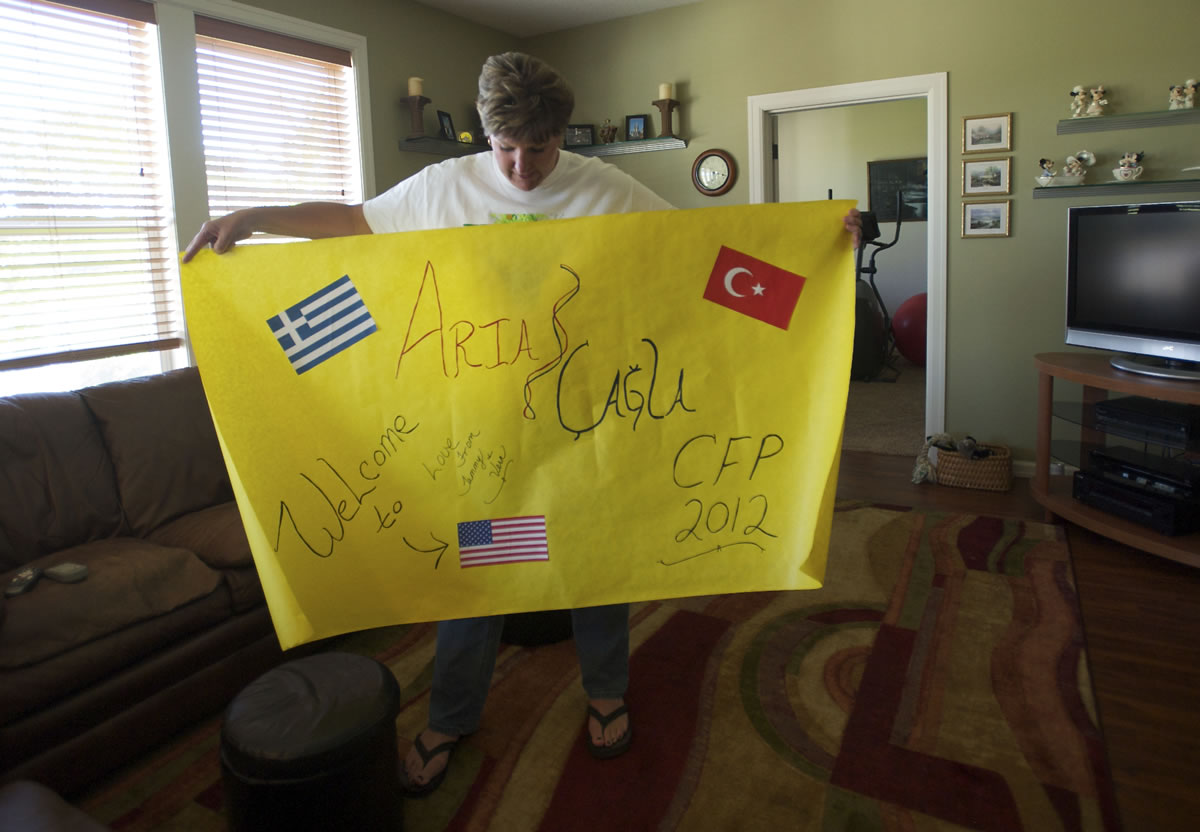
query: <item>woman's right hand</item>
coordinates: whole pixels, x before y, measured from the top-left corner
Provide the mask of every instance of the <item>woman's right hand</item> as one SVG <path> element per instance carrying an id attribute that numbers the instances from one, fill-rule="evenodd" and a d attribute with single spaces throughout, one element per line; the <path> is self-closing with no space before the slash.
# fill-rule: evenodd
<path id="1" fill-rule="evenodd" d="M 184 251 L 182 262 L 187 264 L 207 244 L 218 254 L 222 254 L 229 250 L 235 243 L 251 236 L 255 230 L 248 211 L 237 211 L 216 219 L 205 222 Z"/>

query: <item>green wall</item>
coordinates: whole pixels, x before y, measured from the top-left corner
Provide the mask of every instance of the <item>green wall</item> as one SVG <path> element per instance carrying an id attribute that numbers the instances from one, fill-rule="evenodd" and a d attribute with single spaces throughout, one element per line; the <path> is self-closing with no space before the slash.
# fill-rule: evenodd
<path id="1" fill-rule="evenodd" d="M 581 122 L 646 110 L 659 81 L 675 81 L 682 112 L 680 134 L 689 139 L 688 150 L 622 157 L 616 162 L 681 207 L 742 202 L 749 197 L 744 176 L 727 196 L 709 200 L 692 190 L 688 176 L 695 153 L 712 146 L 729 150 L 745 171 L 747 148 L 747 96 L 938 72 L 949 74 L 946 428 L 1012 446 L 1017 458 L 1032 459 L 1035 440 L 1036 377 L 1031 358 L 1037 352 L 1063 349 L 1065 212 L 1072 200 L 1031 198 L 1039 157 L 1059 160 L 1085 147 L 1099 158 L 1089 177 L 1100 182 L 1124 150 L 1145 150 L 1147 178 L 1176 178 L 1181 167 L 1200 164 L 1200 125 L 1058 136 L 1056 121 L 1068 117 L 1071 86 L 1105 84 L 1114 112 L 1165 110 L 1168 86 L 1200 75 L 1195 19 L 1196 0 L 1146 0 L 1134 9 L 1115 0 L 1097 0 L 1076 16 L 1038 0 L 1012 0 L 994 8 L 952 0 L 866 0 L 849 4 L 764 0 L 705 0 L 691 5 L 531 39 L 522 47 L 549 60 L 576 83 Z M 961 239 L 961 129 L 963 116 L 1013 112 L 1012 236 L 1004 239 Z M 1105 203 L 1121 199 L 1092 197 L 1080 202 Z M 1132 199 L 1155 199 L 1155 192 L 1138 192 Z"/>
<path id="2" fill-rule="evenodd" d="M 407 129 L 396 106 L 409 75 L 423 75 L 434 108 L 451 112 L 457 125 L 467 125 L 479 66 L 490 53 L 518 47 L 555 64 L 573 83 L 577 96 L 576 122 L 622 122 L 625 114 L 658 114 L 651 104 L 661 81 L 676 84 L 676 132 L 689 140 L 688 150 L 614 157 L 616 163 L 681 208 L 747 201 L 747 96 L 938 72 L 948 73 L 948 226 L 946 428 L 1012 446 L 1017 458 L 1033 458 L 1036 381 L 1031 358 L 1036 352 L 1063 349 L 1065 215 L 1072 200 L 1031 198 L 1039 157 L 1058 160 L 1085 147 L 1100 159 L 1089 178 L 1099 182 L 1124 150 L 1145 150 L 1146 178 L 1174 178 L 1183 166 L 1200 164 L 1200 125 L 1058 136 L 1055 123 L 1069 115 L 1069 91 L 1073 85 L 1106 85 L 1114 113 L 1165 110 L 1167 86 L 1200 76 L 1193 0 L 1146 0 L 1133 10 L 1124 2 L 1097 0 L 1076 16 L 1038 0 L 1013 0 L 995 8 L 949 0 L 860 0 L 852 5 L 784 0 L 713 0 L 523 40 L 467 23 L 414 3 L 379 0 L 254 0 L 257 6 L 368 35 L 376 179 L 381 189 L 431 161 L 395 149 Z M 1012 237 L 960 240 L 962 117 L 1013 112 Z M 743 175 L 729 194 L 714 199 L 700 196 L 689 183 L 695 153 L 712 146 L 732 152 Z M 1103 204 L 1120 199 L 1091 197 L 1079 201 Z M 1154 199 L 1157 194 L 1141 191 L 1129 199 Z"/>
<path id="3" fill-rule="evenodd" d="M 432 100 L 425 108 L 424 128 L 427 135 L 437 134 L 437 110 L 449 111 L 457 130 L 471 129 L 479 123 L 473 107 L 480 68 L 489 55 L 517 48 L 519 39 L 406 0 L 251 0 L 247 4 L 367 37 L 372 135 L 376 192 L 380 192 L 440 158 L 426 154 L 399 151 L 399 141 L 410 133 L 411 119 L 408 109 L 399 102 L 407 93 L 407 79 L 412 76 L 424 78 L 424 95 Z"/>

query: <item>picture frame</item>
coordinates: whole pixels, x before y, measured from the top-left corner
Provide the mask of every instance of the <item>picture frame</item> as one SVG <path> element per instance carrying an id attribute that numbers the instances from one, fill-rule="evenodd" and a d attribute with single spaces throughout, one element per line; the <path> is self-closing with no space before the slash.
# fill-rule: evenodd
<path id="1" fill-rule="evenodd" d="M 564 135 L 564 147 L 579 146 L 595 144 L 595 126 L 592 124 L 569 124 L 566 128 Z"/>
<path id="2" fill-rule="evenodd" d="M 647 114 L 625 115 L 625 141 L 635 141 L 649 138 L 649 118 Z"/>
<path id="3" fill-rule="evenodd" d="M 454 129 L 451 115 L 447 112 L 438 110 L 437 115 L 439 123 L 439 137 L 445 139 L 452 141 L 457 141 L 457 135 Z"/>
<path id="4" fill-rule="evenodd" d="M 969 116 L 963 118 L 962 147 L 962 154 L 1012 151 L 1012 112 L 983 115 Z"/>
<path id="5" fill-rule="evenodd" d="M 962 163 L 962 196 L 997 195 L 1006 195 L 1011 193 L 1011 157 L 997 157 L 985 159 L 964 159 Z"/>
<path id="6" fill-rule="evenodd" d="M 1010 233 L 1011 199 L 985 202 L 963 202 L 962 207 L 962 238 L 1008 237 Z"/>
<path id="7" fill-rule="evenodd" d="M 927 193 L 928 163 L 925 157 L 914 158 L 868 161 L 868 210 L 874 214 L 877 222 L 895 222 L 897 217 L 896 194 L 900 193 L 903 199 L 902 217 L 905 222 L 913 221 L 922 222 L 927 221 Z"/>

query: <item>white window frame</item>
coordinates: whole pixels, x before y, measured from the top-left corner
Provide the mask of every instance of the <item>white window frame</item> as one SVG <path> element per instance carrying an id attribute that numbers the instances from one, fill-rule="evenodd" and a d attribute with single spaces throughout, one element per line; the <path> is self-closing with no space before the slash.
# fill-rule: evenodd
<path id="1" fill-rule="evenodd" d="M 182 250 L 209 217 L 207 184 L 196 57 L 195 13 L 342 49 L 350 53 L 354 77 L 360 149 L 359 158 L 363 200 L 376 194 L 366 37 L 297 18 L 227 0 L 152 0 L 158 37 L 161 79 L 164 97 L 169 183 L 172 200 L 173 224 L 178 250 Z M 161 372 L 196 362 L 185 333 L 185 348 L 156 352 Z M 168 278 L 177 282 L 180 276 L 177 262 L 171 269 Z M 52 364 L 42 368 L 50 372 L 66 364 Z M 64 389 L 53 381 L 44 389 Z M 32 369 L 16 372 L 36 372 Z"/>
<path id="2" fill-rule="evenodd" d="M 196 38 L 194 14 L 200 14 L 340 48 L 351 53 L 356 88 L 361 167 L 364 200 L 375 195 L 374 159 L 370 113 L 367 37 L 228 0 L 155 0 L 162 58 L 163 84 L 166 94 L 166 117 L 177 236 L 182 249 L 208 218 L 208 201 L 195 50 Z"/>

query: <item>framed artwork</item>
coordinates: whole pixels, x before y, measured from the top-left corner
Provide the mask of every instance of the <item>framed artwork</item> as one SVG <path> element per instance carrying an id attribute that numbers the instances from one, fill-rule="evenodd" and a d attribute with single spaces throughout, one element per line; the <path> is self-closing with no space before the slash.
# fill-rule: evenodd
<path id="1" fill-rule="evenodd" d="M 962 212 L 962 238 L 1009 237 L 1011 200 L 1000 200 L 1002 201 L 963 203 Z"/>
<path id="2" fill-rule="evenodd" d="M 564 136 L 564 146 L 573 146 L 590 145 L 595 143 L 595 129 L 593 124 L 575 124 L 567 126 Z"/>
<path id="3" fill-rule="evenodd" d="M 904 221 L 916 221 L 923 222 L 927 220 L 927 179 L 928 167 L 926 157 L 906 159 L 868 161 L 869 210 L 873 213 L 878 222 L 895 222 L 897 217 L 897 194 L 902 198 L 901 215 Z"/>
<path id="4" fill-rule="evenodd" d="M 644 114 L 640 115 L 627 115 L 625 118 L 625 139 L 628 141 L 639 140 L 648 138 L 648 116 Z"/>
<path id="5" fill-rule="evenodd" d="M 444 139 L 455 141 L 457 137 L 453 125 L 451 115 L 444 111 L 439 110 L 437 113 L 440 127 L 439 132 L 439 136 Z"/>
<path id="6" fill-rule="evenodd" d="M 962 196 L 969 196 L 1011 193 L 1011 157 L 986 159 L 964 160 L 962 164 Z"/>
<path id="7" fill-rule="evenodd" d="M 997 114 L 963 117 L 962 153 L 966 154 L 1003 151 L 1012 151 L 1012 136 L 1011 131 L 1012 113 Z"/>

